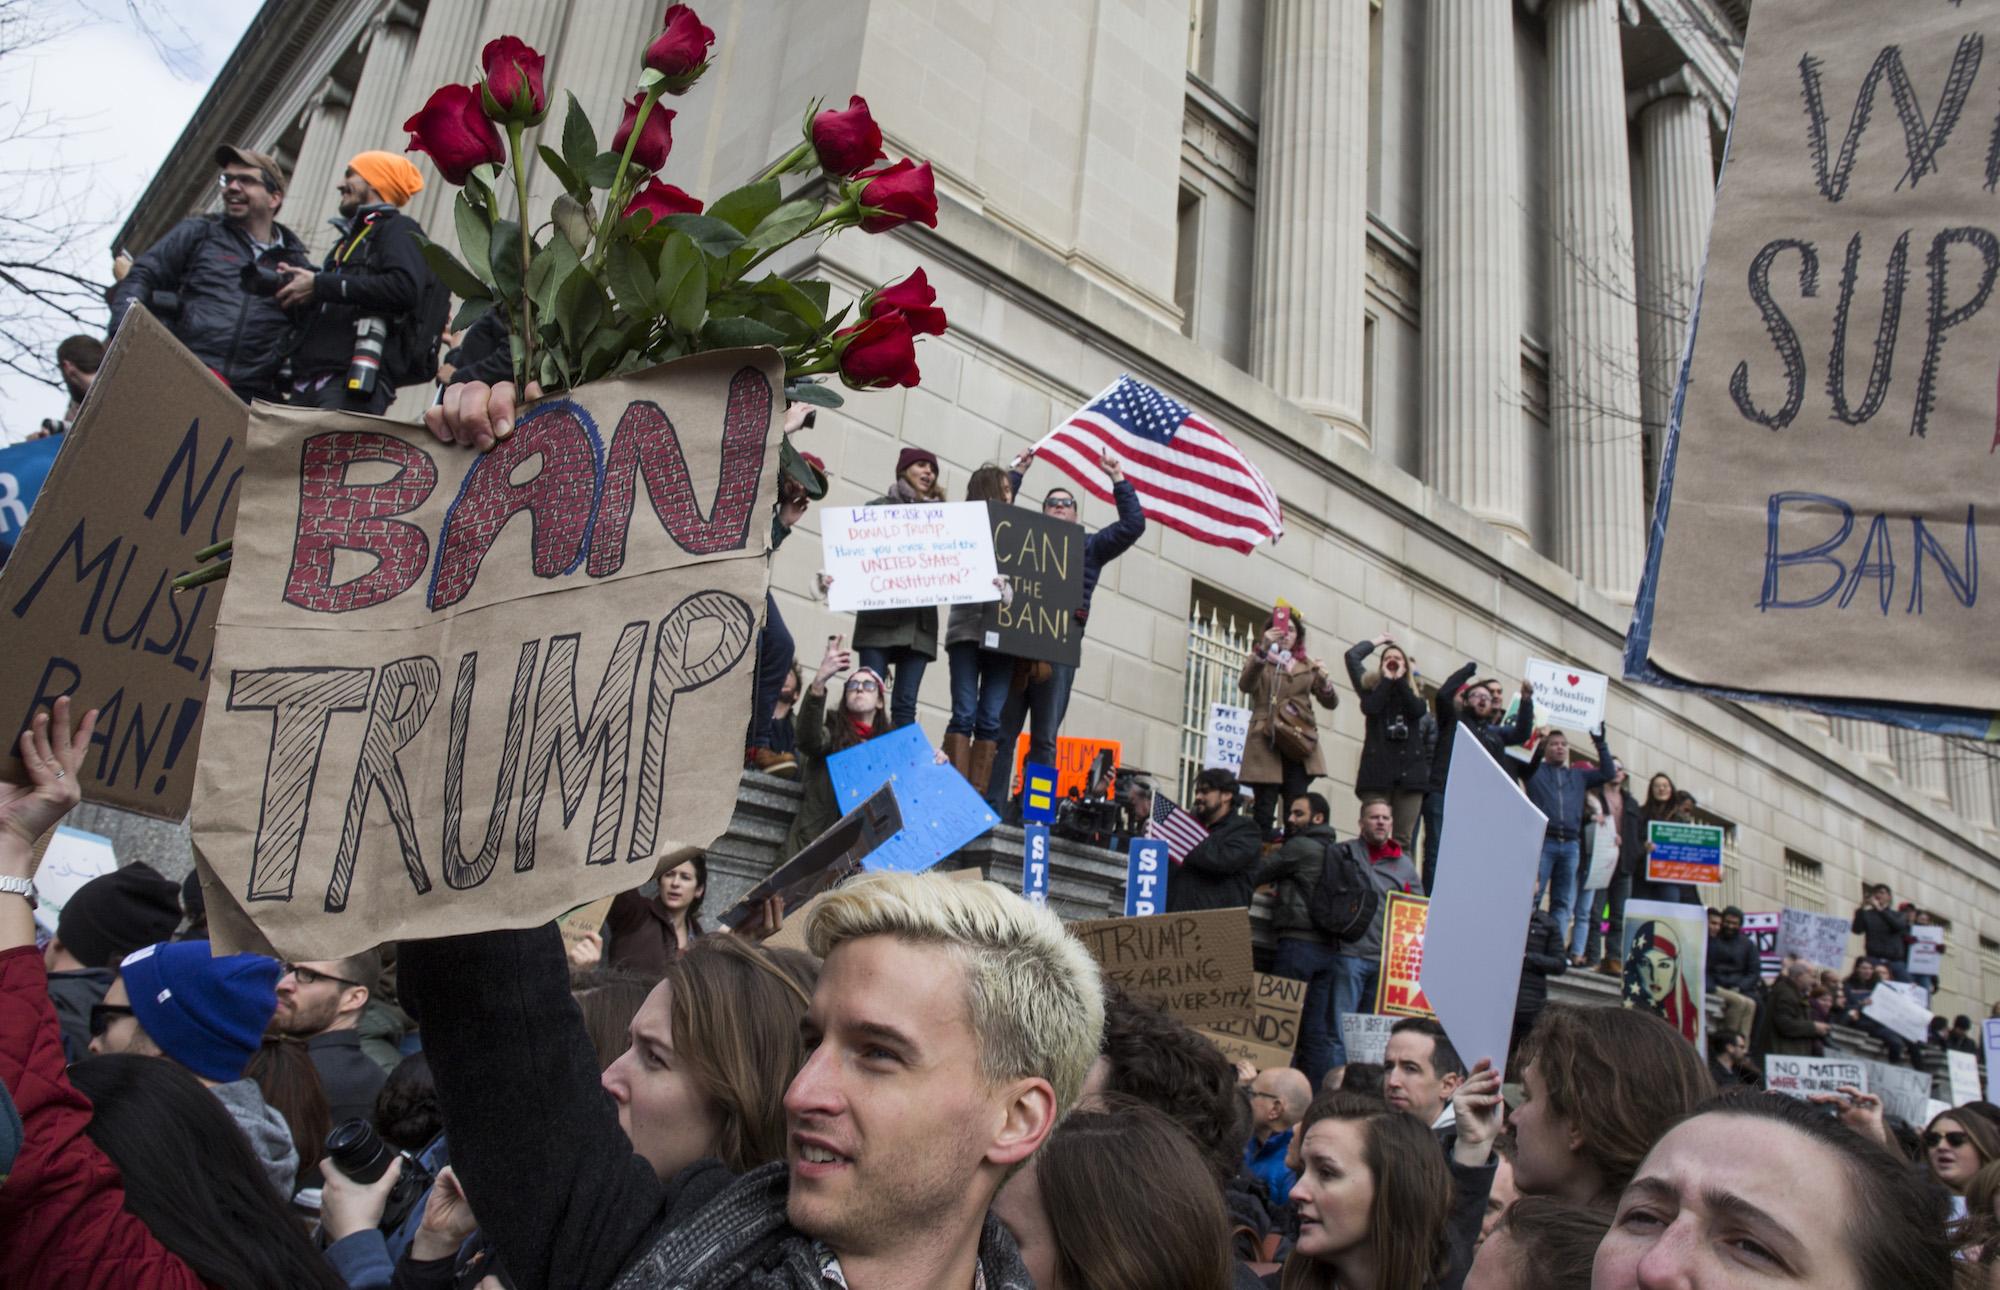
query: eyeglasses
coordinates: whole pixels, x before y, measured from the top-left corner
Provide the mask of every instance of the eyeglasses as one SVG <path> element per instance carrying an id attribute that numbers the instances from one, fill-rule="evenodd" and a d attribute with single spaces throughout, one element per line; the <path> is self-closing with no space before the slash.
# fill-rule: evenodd
<path id="1" fill-rule="evenodd" d="M 322 981 L 331 981 L 352 987 L 362 987 L 362 983 L 315 970 L 299 964 L 288 963 L 283 965 L 284 970 L 281 976 L 293 976 L 300 986 L 309 986 Z"/>
<path id="2" fill-rule="evenodd" d="M 218 175 L 218 188 L 225 191 L 232 187 L 239 186 L 247 188 L 253 185 L 262 187 L 268 191 L 275 191 L 270 182 L 260 175 L 247 175 L 224 172 Z"/>
<path id="3" fill-rule="evenodd" d="M 89 1034 L 94 1038 L 103 1035 L 111 1022 L 118 1018 L 135 1016 L 134 1010 L 128 1006 L 99 1003 L 91 1007 L 89 1015 Z"/>
<path id="4" fill-rule="evenodd" d="M 873 680 L 859 679 L 849 682 L 848 688 L 864 692 L 877 692 L 880 688 L 879 683 Z"/>
<path id="5" fill-rule="evenodd" d="M 1922 1136 L 1923 1145 L 1928 1149 L 1935 1148 L 1943 1143 L 1954 1149 L 1963 1149 L 1970 1141 L 1970 1135 L 1961 1131 L 1946 1132 L 1926 1131 Z"/>

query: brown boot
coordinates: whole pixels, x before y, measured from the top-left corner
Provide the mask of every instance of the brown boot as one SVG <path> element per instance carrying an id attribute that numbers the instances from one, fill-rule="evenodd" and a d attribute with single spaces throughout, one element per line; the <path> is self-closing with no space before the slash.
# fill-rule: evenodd
<path id="1" fill-rule="evenodd" d="M 975 791 L 982 795 L 986 793 L 999 750 L 998 742 L 991 740 L 976 740 L 971 743 L 969 768 L 966 772 L 966 778 Z"/>
<path id="2" fill-rule="evenodd" d="M 753 746 L 746 750 L 745 767 L 781 778 L 794 779 L 797 775 L 797 763 L 794 757 L 768 749 Z"/>
<path id="3" fill-rule="evenodd" d="M 1611 956 L 1606 956 L 1595 970 L 1599 973 L 1614 977 L 1623 977 L 1623 963 L 1621 959 Z"/>
<path id="4" fill-rule="evenodd" d="M 948 733 L 943 736 L 942 749 L 949 763 L 962 775 L 967 775 L 970 762 L 971 741 L 969 735 Z"/>

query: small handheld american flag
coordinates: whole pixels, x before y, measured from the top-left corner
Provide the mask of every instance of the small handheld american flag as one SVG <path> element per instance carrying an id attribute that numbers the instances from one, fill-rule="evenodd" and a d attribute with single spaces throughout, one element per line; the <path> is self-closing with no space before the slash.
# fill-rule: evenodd
<path id="1" fill-rule="evenodd" d="M 1120 460 L 1125 477 L 1132 483 L 1147 517 L 1201 542 L 1247 553 L 1263 540 L 1283 535 L 1283 518 L 1278 496 L 1258 470 L 1214 427 L 1188 407 L 1129 375 L 1123 376 L 1043 438 L 1034 451 L 1100 500 L 1113 500 L 1098 462 L 1107 452 Z"/>
<path id="2" fill-rule="evenodd" d="M 1152 811 L 1144 836 L 1167 842 L 1170 862 L 1180 864 L 1191 849 L 1207 838 L 1209 831 L 1194 817 L 1165 795 L 1155 791 L 1152 801 Z"/>

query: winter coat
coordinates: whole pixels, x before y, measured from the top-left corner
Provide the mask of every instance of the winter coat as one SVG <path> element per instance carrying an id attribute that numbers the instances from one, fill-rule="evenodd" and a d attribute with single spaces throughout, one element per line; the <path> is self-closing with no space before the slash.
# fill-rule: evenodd
<path id="1" fill-rule="evenodd" d="M 844 814 L 839 805 L 826 762 L 832 751 L 826 724 L 826 691 L 815 693 L 809 686 L 796 708 L 799 778 L 803 790 L 800 805 L 787 834 L 784 857 L 789 859 L 839 821 Z"/>
<path id="2" fill-rule="evenodd" d="M 1528 929 L 1515 1012 L 1517 1017 L 1536 1016 L 1546 1006 L 1548 990 L 1547 978 L 1565 973 L 1568 965 L 1565 939 L 1553 916 L 1538 906 L 1532 911 Z"/>
<path id="3" fill-rule="evenodd" d="M 57 1019 L 40 953 L 28 944 L 0 952 L 0 1080 L 17 1106 L 25 1130 L 21 1149 L 0 1191 L 0 1285 L 62 1290 L 116 1286 L 121 1290 L 201 1290 L 202 1282 L 183 1260 L 165 1248 L 142 1221 L 124 1209 L 125 1195 L 118 1169 L 86 1133 L 92 1105 L 68 1080 Z"/>
<path id="4" fill-rule="evenodd" d="M 927 659 L 936 659 L 938 652 L 939 620 L 936 605 L 917 608 L 860 611 L 856 614 L 851 644 L 854 649 L 910 650 Z M 884 495 L 869 501 L 868 506 L 896 506 L 909 504 L 891 495 Z"/>
<path id="5" fill-rule="evenodd" d="M 1321 823 L 1312 825 L 1286 840 L 1280 848 L 1258 866 L 1252 884 L 1254 888 L 1276 883 L 1276 900 L 1271 912 L 1271 925 L 1277 937 L 1324 944 L 1329 940 L 1313 924 L 1309 911 L 1311 896 L 1317 885 L 1330 847 L 1337 845 L 1336 831 L 1329 825 Z"/>
<path id="6" fill-rule="evenodd" d="M 558 932 L 546 924 L 529 930 L 490 932 L 404 943 L 398 957 L 403 999 L 420 1020 L 442 1107 L 451 1123 L 451 1164 L 470 1195 L 480 1196 L 479 1220 L 517 1290 L 594 1287 L 778 1290 L 824 1286 L 810 1260 L 810 1243 L 786 1220 L 787 1166 L 777 1161 L 737 1177 L 709 1158 L 662 1179 L 636 1154 L 600 1084 L 597 1063 L 580 1015 L 569 998 L 568 970 Z M 997 1222 L 986 1221 L 978 1254 L 989 1290 L 1029 1290 L 1013 1240 Z M 522 1089 L 533 1088 L 533 1114 L 523 1115 Z"/>
<path id="7" fill-rule="evenodd" d="M 1781 975 L 1772 985 L 1760 1017 L 1753 1046 L 1757 1052 L 1789 1056 L 1814 1056 L 1820 1054 L 1823 1046 L 1807 1000 L 1790 978 Z"/>
<path id="8" fill-rule="evenodd" d="M 606 917 L 607 940 L 605 958 L 612 968 L 643 973 L 657 979 L 682 952 L 672 925 L 671 915 L 658 895 L 646 896 L 635 890 L 616 895 Z M 701 933 L 699 926 L 691 919 L 689 929 L 690 942 Z"/>
<path id="9" fill-rule="evenodd" d="M 87 1058 L 90 1037 L 89 1020 L 91 1009 L 102 1002 L 117 974 L 110 968 L 84 968 L 50 973 L 47 987 L 59 1022 L 65 1055 L 71 1063 Z"/>
<path id="10" fill-rule="evenodd" d="M 295 1190 L 299 1158 L 289 1125 L 280 1113 L 266 1103 L 259 1086 L 254 1080 L 246 1078 L 227 1083 L 212 1085 L 211 1090 L 243 1131 L 257 1159 L 280 1196 L 288 1201 Z"/>
<path id="11" fill-rule="evenodd" d="M 1402 791 L 1424 792 L 1430 781 L 1430 770 L 1419 728 L 1426 709 L 1407 672 L 1393 681 L 1379 675 L 1373 688 L 1365 688 L 1363 664 L 1376 647 L 1372 641 L 1359 642 L 1344 655 L 1348 675 L 1360 700 L 1365 722 L 1364 744 L 1355 782 L 1356 795 Z"/>
<path id="12" fill-rule="evenodd" d="M 1342 842 L 1369 876 L 1378 894 L 1378 913 L 1364 938 L 1340 947 L 1340 954 L 1372 962 L 1379 961 L 1381 954 L 1381 934 L 1387 917 L 1388 893 L 1397 892 L 1414 895 L 1424 895 L 1420 875 L 1409 856 L 1401 853 L 1386 855 L 1378 862 L 1369 858 L 1367 846 L 1361 838 L 1355 837 Z M 1392 840 L 1389 847 L 1396 848 Z"/>
<path id="13" fill-rule="evenodd" d="M 1706 986 L 1709 990 L 1728 989 L 1740 992 L 1754 992 L 1762 980 L 1760 956 L 1752 939 L 1740 931 L 1733 937 L 1719 935 L 1708 937 L 1705 976 Z"/>
<path id="14" fill-rule="evenodd" d="M 1498 717 L 1485 722 L 1465 722 L 1466 728 L 1476 736 L 1498 765 L 1508 766 L 1507 748 L 1525 743 L 1533 731 L 1534 708 L 1531 695 L 1522 695 L 1514 718 L 1510 723 Z"/>
<path id="15" fill-rule="evenodd" d="M 1890 962 L 1906 962 L 1908 954 L 1906 937 L 1910 926 L 1909 916 L 1893 908 L 1879 909 L 1865 905 L 1856 909 L 1851 925 L 1851 932 L 1864 935 L 1865 953 L 1868 957 Z"/>
<path id="16" fill-rule="evenodd" d="M 1563 832 L 1573 838 L 1579 838 L 1587 811 L 1583 797 L 1591 789 L 1614 777 L 1613 758 L 1603 734 L 1597 734 L 1593 736 L 1598 763 L 1595 768 L 1587 769 L 1571 765 L 1557 767 L 1544 762 L 1545 744 L 1539 744 L 1529 763 L 1516 772 L 1531 803 L 1545 815 L 1549 833 Z"/>
<path id="17" fill-rule="evenodd" d="M 350 1118 L 372 1120 L 375 1100 L 387 1077 L 380 1067 L 361 1050 L 361 1033 L 354 1029 L 323 1031 L 308 1038 L 307 1047 L 328 1101 L 332 1124 L 337 1126 Z"/>
<path id="18" fill-rule="evenodd" d="M 1462 724 L 1457 701 L 1461 690 L 1476 669 L 1476 664 L 1469 662 L 1445 680 L 1432 700 L 1435 737 L 1428 752 L 1430 771 L 1427 792 L 1442 793 L 1446 788 L 1449 767 L 1457 734 Z M 1495 753 L 1496 762 L 1504 754 Z"/>
<path id="19" fill-rule="evenodd" d="M 1080 604 L 1075 617 L 1080 624 L 1087 623 L 1094 592 L 1104 566 L 1133 546 L 1145 531 L 1146 521 L 1140 500 L 1131 481 L 1122 478 L 1114 483 L 1112 500 L 1119 516 L 1114 523 L 1089 535 L 1085 542 Z M 1023 472 L 1009 471 L 1010 491 L 1019 498 Z"/>
<path id="20" fill-rule="evenodd" d="M 1210 827 L 1208 836 L 1194 846 L 1168 876 L 1166 912 L 1248 907 L 1253 889 L 1253 872 L 1262 850 L 1262 836 L 1253 818 L 1233 810 L 1218 823 Z"/>
<path id="21" fill-rule="evenodd" d="M 202 215 L 181 221 L 139 258 L 112 293 L 110 334 L 115 334 L 127 310 L 136 302 L 152 307 L 157 293 L 176 293 L 181 308 L 169 329 L 202 363 L 218 373 L 241 397 L 275 392 L 279 366 L 293 343 L 295 324 L 273 297 L 249 295 L 241 286 L 241 273 L 256 255 L 248 234 L 219 215 Z M 305 263 L 305 245 L 288 229 L 277 223 L 272 231 L 279 244 L 300 263 Z"/>
<path id="22" fill-rule="evenodd" d="M 1239 778 L 1240 783 L 1252 785 L 1283 783 L 1283 759 L 1273 742 L 1276 709 L 1294 701 L 1310 710 L 1309 698 L 1328 710 L 1336 709 L 1340 699 L 1331 678 L 1296 659 L 1284 669 L 1259 653 L 1249 656 L 1239 677 L 1239 690 L 1246 695 L 1250 713 Z M 1317 743 L 1303 766 L 1309 779 L 1327 774 L 1322 751 Z"/>
<path id="23" fill-rule="evenodd" d="M 433 276 L 420 251 L 423 226 L 391 205 L 365 208 L 346 224 L 315 278 L 312 304 L 302 311 L 302 328 L 292 357 L 294 379 L 348 370 L 353 355 L 356 321 L 363 316 L 383 317 L 393 335 L 399 327 L 410 326 L 420 303 L 423 286 Z"/>

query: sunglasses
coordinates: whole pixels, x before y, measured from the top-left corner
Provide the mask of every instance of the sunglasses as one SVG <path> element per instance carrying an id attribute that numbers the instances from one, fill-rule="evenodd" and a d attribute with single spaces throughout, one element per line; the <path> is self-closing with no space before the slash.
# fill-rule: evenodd
<path id="1" fill-rule="evenodd" d="M 1044 502 L 1044 510 L 1056 509 L 1065 510 L 1076 510 L 1077 502 L 1072 498 L 1047 498 Z"/>
<path id="2" fill-rule="evenodd" d="M 111 1022 L 121 1017 L 135 1016 L 134 1010 L 128 1006 L 99 1003 L 91 1007 L 89 1015 L 89 1034 L 94 1038 L 102 1036 Z"/>
<path id="3" fill-rule="evenodd" d="M 223 173 L 218 176 L 218 189 L 226 191 L 232 187 L 239 186 L 247 188 L 254 185 L 272 192 L 277 191 L 270 182 L 261 176 Z"/>
<path id="4" fill-rule="evenodd" d="M 1954 1149 L 1963 1149 L 1971 1140 L 1969 1134 L 1959 1131 L 1941 1133 L 1936 1131 L 1926 1131 L 1922 1136 L 1923 1145 L 1928 1149 L 1937 1147 L 1942 1143 Z"/>
<path id="5" fill-rule="evenodd" d="M 332 981 L 349 987 L 361 987 L 362 983 L 311 969 L 302 965 L 288 963 L 284 965 L 280 980 L 285 976 L 293 976 L 299 985 L 308 986 L 324 981 Z"/>
<path id="6" fill-rule="evenodd" d="M 876 681 L 864 679 L 849 681 L 847 689 L 865 692 L 876 692 L 881 688 Z"/>

